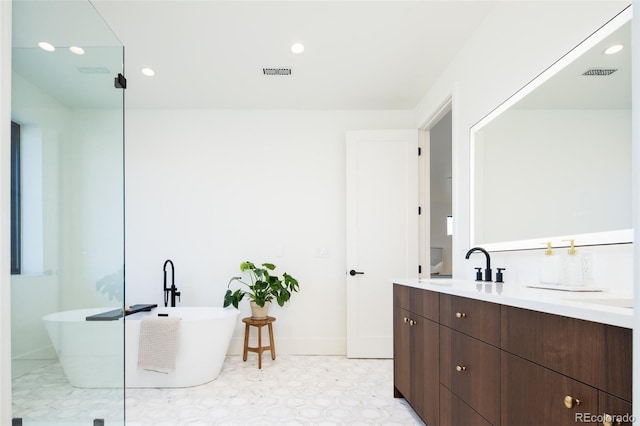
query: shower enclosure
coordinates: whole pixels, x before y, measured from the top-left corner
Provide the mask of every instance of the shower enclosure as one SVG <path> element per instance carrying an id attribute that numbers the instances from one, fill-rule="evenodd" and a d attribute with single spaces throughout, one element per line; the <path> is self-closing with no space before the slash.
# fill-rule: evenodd
<path id="1" fill-rule="evenodd" d="M 12 332 L 12 415 L 15 424 L 60 425 L 124 424 L 124 321 L 112 321 L 108 332 L 103 324 L 97 324 L 93 338 L 106 342 L 91 360 L 97 367 L 117 372 L 104 386 L 98 382 L 94 388 L 76 388 L 71 385 L 54 349 L 53 338 L 85 347 L 91 345 L 68 326 L 48 336 L 42 318 L 50 313 L 92 308 L 123 309 L 124 295 L 124 92 L 119 74 L 124 74 L 124 48 L 88 0 L 13 0 L 12 35 L 12 268 L 11 290 Z M 69 357 L 79 356 L 71 352 L 59 355 Z"/>

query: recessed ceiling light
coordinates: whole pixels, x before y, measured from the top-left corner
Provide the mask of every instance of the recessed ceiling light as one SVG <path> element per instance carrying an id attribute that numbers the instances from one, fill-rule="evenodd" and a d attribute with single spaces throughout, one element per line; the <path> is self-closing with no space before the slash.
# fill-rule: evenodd
<path id="1" fill-rule="evenodd" d="M 71 52 L 77 55 L 84 55 L 85 53 L 84 49 L 80 47 L 76 46 L 72 46 L 68 48 Z"/>
<path id="2" fill-rule="evenodd" d="M 611 46 L 604 51 L 604 53 L 608 55 L 613 54 L 614 54 L 621 51 L 624 47 L 622 44 L 616 44 Z"/>
<path id="3" fill-rule="evenodd" d="M 55 47 L 49 43 L 47 42 L 39 42 L 38 45 L 40 48 L 46 51 L 51 52 L 55 51 Z"/>
<path id="4" fill-rule="evenodd" d="M 147 67 L 141 69 L 142 74 L 143 74 L 150 77 L 155 75 L 155 71 L 151 68 Z"/>
<path id="5" fill-rule="evenodd" d="M 299 54 L 303 52 L 304 52 L 304 45 L 301 43 L 295 43 L 291 45 L 290 50 L 295 54 Z"/>

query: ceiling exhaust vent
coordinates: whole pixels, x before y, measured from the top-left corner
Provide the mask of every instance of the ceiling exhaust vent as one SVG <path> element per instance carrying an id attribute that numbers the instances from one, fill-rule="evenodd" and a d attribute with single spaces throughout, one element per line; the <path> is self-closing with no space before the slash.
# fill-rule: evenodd
<path id="1" fill-rule="evenodd" d="M 78 67 L 77 69 L 80 73 L 87 74 L 110 74 L 110 72 L 107 68 L 103 67 Z"/>
<path id="2" fill-rule="evenodd" d="M 608 76 L 612 74 L 618 70 L 616 69 L 594 68 L 586 70 L 582 75 L 589 76 Z"/>
<path id="3" fill-rule="evenodd" d="M 291 75 L 292 73 L 292 69 L 290 68 L 263 68 L 263 74 L 266 75 Z"/>

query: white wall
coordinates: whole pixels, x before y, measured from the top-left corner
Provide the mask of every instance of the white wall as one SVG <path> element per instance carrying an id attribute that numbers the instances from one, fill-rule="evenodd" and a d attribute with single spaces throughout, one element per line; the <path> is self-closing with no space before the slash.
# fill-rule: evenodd
<path id="1" fill-rule="evenodd" d="M 626 2 L 502 2 L 485 21 L 416 108 L 416 122 L 419 126 L 433 113 L 447 96 L 453 95 L 453 128 L 454 162 L 453 166 L 454 204 L 454 276 L 463 279 L 473 279 L 474 266 L 480 266 L 482 259 L 463 260 L 469 245 L 469 129 L 484 116 L 624 8 Z M 593 248 L 596 280 L 598 284 L 612 286 L 616 291 L 631 292 L 632 245 Z M 539 259 L 543 255 L 541 251 L 509 252 L 494 254 L 492 265 L 506 268 L 505 280 L 519 286 L 538 276 Z"/>
<path id="2" fill-rule="evenodd" d="M 229 278 L 237 274 L 237 266 L 242 260 L 273 261 L 280 269 L 300 278 L 302 291 L 283 309 L 276 308 L 280 347 L 287 352 L 342 353 L 344 345 L 344 166 L 343 131 L 357 129 L 419 127 L 449 95 L 453 94 L 454 116 L 454 215 L 455 219 L 454 274 L 461 278 L 472 278 L 474 263 L 462 260 L 468 247 L 468 170 L 469 166 L 468 129 L 479 119 L 623 8 L 623 2 L 587 2 L 578 6 L 571 2 L 502 3 L 483 25 L 415 111 L 413 124 L 406 121 L 405 113 L 377 113 L 386 120 L 374 119 L 372 113 L 263 111 L 175 110 L 130 110 L 127 114 L 127 239 L 127 303 L 162 303 L 162 263 L 170 257 L 176 265 L 176 282 L 183 295 L 182 305 L 219 305 Z M 596 280 L 615 284 L 621 292 L 630 290 L 631 246 L 595 248 Z M 506 268 L 507 281 L 525 282 L 538 274 L 537 252 L 496 254 L 494 265 Z M 334 313 L 320 325 L 316 320 L 298 321 L 310 312 L 317 312 L 316 300 L 328 304 Z M 317 248 L 330 250 L 328 259 L 313 257 Z M 233 348 L 237 351 L 240 333 L 237 329 Z M 291 207 L 283 205 L 289 198 L 295 201 Z M 539 22 L 545 22 L 545 31 L 540 33 Z"/>
<path id="3" fill-rule="evenodd" d="M 346 329 L 345 280 L 345 136 L 346 130 L 412 128 L 411 111 L 263 111 L 207 110 L 128 110 L 126 131 L 126 261 L 127 303 L 163 303 L 163 262 L 172 258 L 176 268 L 176 284 L 182 294 L 180 306 L 221 306 L 228 279 L 239 274 L 238 266 L 244 260 L 275 263 L 279 272 L 288 272 L 300 281 L 300 290 L 284 308 L 274 307 L 272 314 L 277 317 L 276 337 L 279 353 L 344 354 Z M 231 351 L 239 352 L 242 333 L 238 326 Z M 315 257 L 317 249 L 328 251 L 328 258 Z M 248 303 L 242 302 L 243 315 L 248 314 Z"/>
<path id="4" fill-rule="evenodd" d="M 1 185 L 0 190 L 0 424 L 9 424 L 11 417 L 11 320 L 10 261 L 10 149 L 11 87 L 11 1 L 0 1 L 0 181 Z"/>
<path id="5" fill-rule="evenodd" d="M 61 286 L 60 309 L 67 310 L 90 307 L 110 306 L 115 307 L 121 306 L 124 299 L 123 288 L 124 236 L 123 142 L 123 121 L 122 111 L 118 109 L 74 109 L 70 111 L 69 138 L 60 147 L 60 167 L 59 188 L 60 205 L 59 274 Z"/>

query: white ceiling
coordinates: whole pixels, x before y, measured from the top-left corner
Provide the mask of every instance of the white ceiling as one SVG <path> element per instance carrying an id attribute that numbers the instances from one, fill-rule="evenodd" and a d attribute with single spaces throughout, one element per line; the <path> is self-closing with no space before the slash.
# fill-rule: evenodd
<path id="1" fill-rule="evenodd" d="M 326 109 L 413 109 L 451 62 L 484 19 L 501 1 L 387 0 L 287 1 L 199 0 L 86 0 L 13 0 L 13 69 L 66 105 L 78 107 L 117 106 L 121 101 L 120 92 L 113 89 L 113 78 L 122 71 L 123 45 L 127 80 L 126 103 L 127 108 L 242 108 Z M 558 105 L 571 100 L 584 108 L 589 102 L 584 84 L 601 86 L 600 103 L 606 93 L 617 95 L 611 99 L 630 101 L 628 85 L 631 70 L 629 50 L 604 60 L 598 47 L 563 74 L 567 77 L 528 97 L 528 105 L 549 101 L 550 96 L 572 90 L 572 96 L 563 96 Z M 583 67 L 614 66 L 621 69 L 610 78 L 579 78 Z M 291 67 L 292 76 L 264 76 L 263 67 Z M 44 39 L 59 47 L 54 53 L 45 52 L 35 46 Z M 296 41 L 305 43 L 306 51 L 300 55 L 291 54 L 289 46 Z M 63 47 L 79 45 L 85 48 L 86 55 L 76 57 Z M 141 75 L 140 69 L 147 66 L 155 69 L 157 74 L 151 78 Z M 628 27 L 615 37 L 630 39 Z M 611 83 L 628 82 L 612 90 Z M 103 70 L 104 74 L 86 71 Z"/>
<path id="2" fill-rule="evenodd" d="M 298 1 L 142 0 L 137 1 L 93 0 L 93 4 L 125 47 L 125 64 L 128 87 L 126 93 L 127 107 L 172 108 L 266 108 L 299 109 L 413 109 L 495 4 L 488 1 L 344 1 Z M 292 76 L 263 76 L 263 67 L 292 67 Z M 303 42 L 306 49 L 302 55 L 293 55 L 288 48 L 295 41 Z M 151 78 L 142 76 L 140 69 L 147 66 L 155 69 L 157 75 Z"/>

